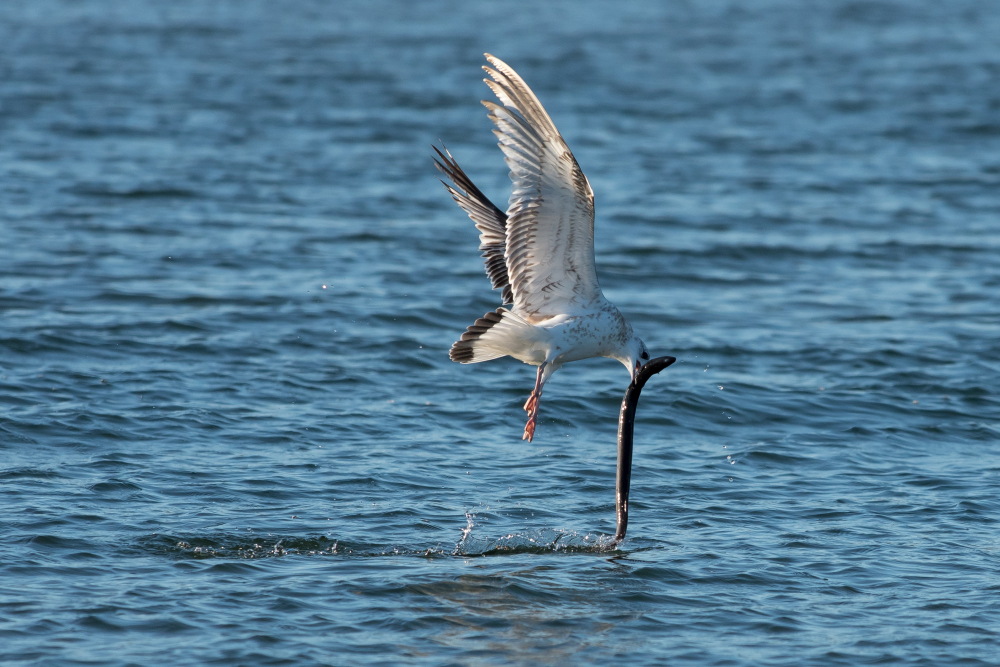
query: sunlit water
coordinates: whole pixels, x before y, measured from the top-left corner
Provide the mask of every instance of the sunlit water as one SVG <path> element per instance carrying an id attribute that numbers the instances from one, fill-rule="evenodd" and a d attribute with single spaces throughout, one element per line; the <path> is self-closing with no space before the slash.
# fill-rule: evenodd
<path id="1" fill-rule="evenodd" d="M 996 664 L 1000 659 L 1000 420 L 1000 5 L 988 2 L 459 3 L 104 3 L 16 2 L 0 4 L 0 661 L 11 664 L 443 664 L 576 663 L 702 665 Z M 480 100 L 483 50 L 505 58 L 535 87 L 588 175 L 597 195 L 597 258 L 604 292 L 625 312 L 655 355 L 674 354 L 679 362 L 649 382 L 639 405 L 629 540 L 613 547 L 615 432 L 627 371 L 611 359 L 571 363 L 547 385 L 535 442 L 520 441 L 534 369 L 508 360 L 468 367 L 450 363 L 446 351 L 465 326 L 500 303 L 481 270 L 475 230 L 436 180 L 429 145 L 442 139 L 485 192 L 502 205 L 510 185 Z"/>

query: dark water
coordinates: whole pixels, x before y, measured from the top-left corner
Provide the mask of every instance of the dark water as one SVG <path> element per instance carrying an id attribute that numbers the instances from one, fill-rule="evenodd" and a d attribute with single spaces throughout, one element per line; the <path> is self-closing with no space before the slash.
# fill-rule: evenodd
<path id="1" fill-rule="evenodd" d="M 4 2 L 0 16 L 0 661 L 10 664 L 463 664 L 811 665 L 1000 663 L 1000 341 L 1000 3 L 914 2 L 467 3 Z M 429 144 L 442 139 L 495 202 L 506 201 L 508 179 L 479 99 L 488 95 L 478 68 L 487 49 L 512 64 L 537 90 L 597 191 L 597 254 L 602 284 L 656 354 L 675 354 L 679 362 L 648 384 L 639 409 L 629 540 L 612 549 L 616 413 L 628 375 L 611 359 L 570 364 L 547 386 L 535 443 L 519 440 L 534 369 L 508 360 L 466 368 L 448 361 L 447 348 L 467 324 L 499 303 L 481 270 L 475 230 L 435 180 Z"/>

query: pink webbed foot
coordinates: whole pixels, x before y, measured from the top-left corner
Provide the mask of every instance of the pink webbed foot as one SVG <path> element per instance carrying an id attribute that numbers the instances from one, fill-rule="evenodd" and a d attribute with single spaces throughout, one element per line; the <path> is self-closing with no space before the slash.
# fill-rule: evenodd
<path id="1" fill-rule="evenodd" d="M 522 439 L 531 442 L 537 425 L 537 420 L 538 408 L 542 392 L 543 380 L 543 374 L 547 364 L 544 363 L 539 366 L 537 373 L 535 386 L 530 396 L 524 405 L 524 409 L 528 414 L 529 418 L 526 425 Z"/>
<path id="2" fill-rule="evenodd" d="M 537 424 L 538 407 L 540 402 L 540 392 L 533 391 L 531 395 L 523 407 L 528 414 L 529 418 L 525 428 L 522 440 L 526 439 L 531 443 Z"/>
<path id="3" fill-rule="evenodd" d="M 536 428 L 537 418 L 537 413 L 532 413 L 527 422 L 522 438 L 522 440 L 527 440 L 531 443 Z"/>

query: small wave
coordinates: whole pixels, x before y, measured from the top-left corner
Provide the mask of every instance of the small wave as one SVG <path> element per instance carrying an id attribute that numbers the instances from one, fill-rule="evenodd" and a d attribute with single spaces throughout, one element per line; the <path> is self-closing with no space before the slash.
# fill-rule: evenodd
<path id="1" fill-rule="evenodd" d="M 580 534 L 576 532 L 559 529 L 544 529 L 511 533 L 494 538 L 475 534 L 475 515 L 466 513 L 467 525 L 463 530 L 461 538 L 455 547 L 453 555 L 468 556 L 481 556 L 506 554 L 568 552 L 603 552 L 616 550 L 618 545 L 610 535 Z"/>
<path id="2" fill-rule="evenodd" d="M 209 559 L 253 560 L 293 556 L 309 556 L 361 558 L 392 556 L 431 558 L 508 555 L 531 553 L 600 553 L 617 551 L 618 546 L 611 535 L 580 534 L 574 531 L 558 529 L 542 529 L 505 534 L 498 537 L 480 536 L 473 533 L 474 522 L 469 517 L 469 524 L 453 548 L 438 544 L 433 546 L 397 546 L 381 544 L 350 542 L 327 536 L 299 537 L 270 535 L 266 537 L 245 535 L 183 536 L 159 534 L 147 536 L 137 545 L 141 551 L 155 551 L 164 554 L 199 560 Z"/>
<path id="3" fill-rule="evenodd" d="M 189 199 L 198 197 L 199 193 L 190 189 L 171 186 L 158 186 L 154 185 L 129 188 L 117 188 L 98 185 L 82 185 L 71 189 L 76 194 L 86 196 L 115 198 L 138 199 L 151 199 L 174 198 Z"/>
<path id="4" fill-rule="evenodd" d="M 31 479 L 62 479 L 64 476 L 55 471 L 38 468 L 26 467 L 4 470 L 0 471 L 0 480 Z M 0 429 L 2 432 L 9 433 L 6 429 Z"/>
<path id="5" fill-rule="evenodd" d="M 296 555 L 331 555 L 354 554 L 355 550 L 335 539 L 324 536 L 303 538 L 267 536 L 263 537 L 240 535 L 196 536 L 183 536 L 155 534 L 141 540 L 139 546 L 143 551 L 153 550 L 196 559 L 221 558 L 236 559 L 255 559 Z"/>
<path id="6" fill-rule="evenodd" d="M 508 534 L 496 538 L 472 536 L 465 537 L 456 547 L 454 555 L 469 556 L 482 556 L 529 553 L 573 552 L 605 552 L 617 550 L 618 546 L 611 535 L 580 534 L 576 532 L 556 529 L 542 529 Z"/>

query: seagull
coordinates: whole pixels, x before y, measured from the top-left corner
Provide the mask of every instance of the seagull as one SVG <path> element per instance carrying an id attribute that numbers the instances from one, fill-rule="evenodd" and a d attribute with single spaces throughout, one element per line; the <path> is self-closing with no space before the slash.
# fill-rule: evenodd
<path id="1" fill-rule="evenodd" d="M 546 381 L 565 363 L 595 357 L 608 357 L 624 363 L 633 381 L 640 366 L 650 358 L 647 348 L 618 309 L 603 295 L 597 276 L 594 250 L 594 195 L 590 185 L 562 136 L 531 89 L 509 65 L 487 53 L 486 82 L 501 104 L 484 100 L 509 169 L 513 187 L 506 212 L 500 210 L 474 185 L 445 146 L 443 151 L 434 146 L 436 167 L 451 181 L 443 185 L 478 228 L 486 271 L 494 289 L 501 290 L 503 306 L 476 320 L 450 349 L 450 360 L 468 365 L 508 356 L 538 368 L 534 388 L 524 407 L 529 416 L 522 438 L 532 441 L 536 429 L 540 398 Z"/>

